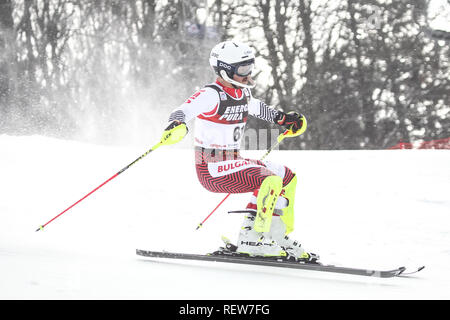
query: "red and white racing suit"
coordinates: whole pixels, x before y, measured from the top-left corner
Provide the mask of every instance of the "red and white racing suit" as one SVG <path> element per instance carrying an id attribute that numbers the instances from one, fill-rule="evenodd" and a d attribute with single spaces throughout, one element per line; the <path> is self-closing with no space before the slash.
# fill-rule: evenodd
<path id="1" fill-rule="evenodd" d="M 169 121 L 179 120 L 186 123 L 195 118 L 195 137 L 194 141 L 195 149 L 196 169 L 199 181 L 208 191 L 223 193 L 238 193 L 253 192 L 252 200 L 248 207 L 256 210 L 256 193 L 266 176 L 277 175 L 283 178 L 284 187 L 294 178 L 294 173 L 287 167 L 269 162 L 242 158 L 239 151 L 248 115 L 274 123 L 278 112 L 252 96 L 249 89 L 237 89 L 225 87 L 218 82 L 206 86 L 195 93 L 180 106 L 171 113 Z"/>

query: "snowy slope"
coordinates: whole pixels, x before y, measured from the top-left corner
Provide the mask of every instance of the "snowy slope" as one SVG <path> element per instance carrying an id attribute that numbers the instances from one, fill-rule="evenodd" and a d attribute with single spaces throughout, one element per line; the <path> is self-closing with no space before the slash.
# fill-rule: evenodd
<path id="1" fill-rule="evenodd" d="M 426 269 L 410 278 L 379 279 L 305 271 L 211 263 L 153 260 L 135 256 L 135 248 L 202 253 L 217 249 L 222 234 L 235 241 L 242 218 L 239 214 L 229 215 L 226 211 L 244 208 L 249 194 L 232 195 L 198 232 L 196 227 L 225 195 L 206 192 L 197 181 L 192 150 L 163 147 L 148 156 L 46 227 L 44 231 L 35 232 L 36 228 L 49 220 L 145 152 L 147 147 L 107 147 L 35 136 L 17 137 L 0 135 L 0 222 L 0 299 L 450 299 L 450 152 L 446 150 L 332 151 L 274 151 L 267 160 L 283 163 L 298 173 L 299 179 L 296 207 L 296 229 L 292 235 L 308 249 L 321 255 L 323 261 L 352 267 L 385 268 L 426 265 Z M 244 155 L 258 159 L 264 151 L 245 151 Z"/>

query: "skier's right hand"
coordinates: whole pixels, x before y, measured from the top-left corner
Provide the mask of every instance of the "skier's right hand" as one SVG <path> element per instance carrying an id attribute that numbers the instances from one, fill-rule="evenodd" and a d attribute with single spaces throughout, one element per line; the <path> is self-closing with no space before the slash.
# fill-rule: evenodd
<path id="1" fill-rule="evenodd" d="M 183 139 L 186 135 L 188 131 L 188 130 L 185 123 L 177 120 L 176 120 L 172 122 L 168 126 L 163 133 L 161 140 L 161 144 L 164 145 L 169 145 L 177 143 Z"/>

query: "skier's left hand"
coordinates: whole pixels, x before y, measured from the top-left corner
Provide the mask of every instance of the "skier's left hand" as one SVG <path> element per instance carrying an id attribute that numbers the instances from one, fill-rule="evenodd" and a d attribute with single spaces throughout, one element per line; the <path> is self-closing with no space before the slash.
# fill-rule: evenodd
<path id="1" fill-rule="evenodd" d="M 298 135 L 302 133 L 306 130 L 306 118 L 301 114 L 297 112 L 293 111 L 287 113 L 281 112 L 283 111 L 278 111 L 277 122 L 278 124 L 283 126 L 287 128 L 295 134 Z"/>
<path id="2" fill-rule="evenodd" d="M 188 130 L 185 123 L 180 121 L 175 120 L 167 127 L 163 133 L 161 140 L 161 144 L 164 145 L 169 145 L 174 144 L 182 140 L 186 134 L 187 134 Z"/>

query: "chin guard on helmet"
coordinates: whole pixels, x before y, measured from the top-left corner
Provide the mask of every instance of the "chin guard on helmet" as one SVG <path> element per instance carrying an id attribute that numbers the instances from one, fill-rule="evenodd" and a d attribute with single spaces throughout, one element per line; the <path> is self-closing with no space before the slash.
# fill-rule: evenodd
<path id="1" fill-rule="evenodd" d="M 230 78 L 225 70 L 220 70 L 219 75 L 221 77 L 226 81 L 230 83 L 235 86 L 242 88 L 253 88 L 257 85 L 256 84 L 253 80 L 249 78 L 249 84 L 244 84 Z"/>

